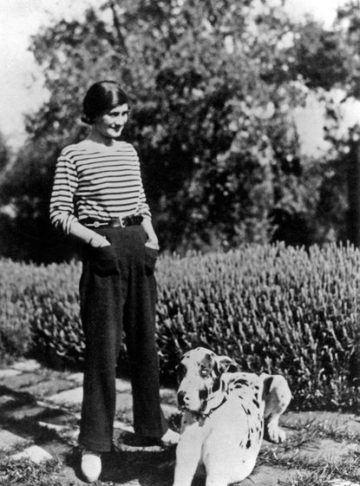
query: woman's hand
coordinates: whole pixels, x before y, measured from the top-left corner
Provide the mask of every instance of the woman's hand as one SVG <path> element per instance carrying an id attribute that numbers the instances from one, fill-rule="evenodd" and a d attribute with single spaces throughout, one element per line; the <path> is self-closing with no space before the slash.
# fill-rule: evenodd
<path id="1" fill-rule="evenodd" d="M 148 239 L 145 244 L 148 247 L 157 250 L 159 250 L 159 244 L 158 239 L 152 225 L 151 219 L 146 217 L 145 216 L 142 222 L 143 223 L 141 223 L 145 231 L 148 238 Z"/>
<path id="2" fill-rule="evenodd" d="M 145 243 L 145 247 L 146 246 L 153 249 L 158 250 L 159 250 L 159 244 L 157 239 L 155 240 L 150 240 L 150 239 Z"/>
<path id="3" fill-rule="evenodd" d="M 107 239 L 107 238 L 97 233 L 91 229 L 84 226 L 77 221 L 73 221 L 70 226 L 69 233 L 80 240 L 84 243 L 96 248 L 112 245 Z"/>
<path id="4" fill-rule="evenodd" d="M 111 244 L 107 239 L 107 238 L 99 234 L 95 233 L 89 241 L 88 243 L 89 243 L 91 247 L 96 248 L 108 246 L 112 245 Z"/>

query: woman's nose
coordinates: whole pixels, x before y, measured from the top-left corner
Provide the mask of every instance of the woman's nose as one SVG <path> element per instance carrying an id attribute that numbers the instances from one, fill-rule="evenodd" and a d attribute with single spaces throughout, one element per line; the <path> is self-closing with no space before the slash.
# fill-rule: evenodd
<path id="1" fill-rule="evenodd" d="M 120 115 L 118 118 L 118 123 L 122 125 L 124 125 L 126 123 L 128 118 L 127 115 Z"/>

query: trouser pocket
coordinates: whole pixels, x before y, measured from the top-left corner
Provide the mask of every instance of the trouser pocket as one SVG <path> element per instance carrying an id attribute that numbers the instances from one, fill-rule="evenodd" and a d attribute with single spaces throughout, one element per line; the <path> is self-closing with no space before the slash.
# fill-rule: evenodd
<path id="1" fill-rule="evenodd" d="M 94 272 L 101 276 L 106 276 L 115 275 L 120 273 L 118 261 L 115 249 L 112 245 L 108 245 L 103 247 L 91 248 L 89 252 L 91 266 Z"/>
<path id="2" fill-rule="evenodd" d="M 159 251 L 155 249 L 149 247 L 145 245 L 145 271 L 146 275 L 150 275 L 154 274 L 155 269 L 157 260 L 158 259 Z"/>

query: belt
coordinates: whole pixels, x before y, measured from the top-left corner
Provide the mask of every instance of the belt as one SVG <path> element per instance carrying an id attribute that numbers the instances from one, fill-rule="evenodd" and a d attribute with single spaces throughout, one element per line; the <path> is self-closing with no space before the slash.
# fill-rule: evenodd
<path id="1" fill-rule="evenodd" d="M 120 217 L 112 218 L 106 221 L 100 221 L 93 218 L 88 218 L 80 220 L 80 223 L 87 227 L 96 228 L 123 228 L 129 226 L 135 225 L 139 225 L 143 220 L 143 216 L 139 215 L 135 215 L 131 216 L 127 216 L 123 218 Z"/>

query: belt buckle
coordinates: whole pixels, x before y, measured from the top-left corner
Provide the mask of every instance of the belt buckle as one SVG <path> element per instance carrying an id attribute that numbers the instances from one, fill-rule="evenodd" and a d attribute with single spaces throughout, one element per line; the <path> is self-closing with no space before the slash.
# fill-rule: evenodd
<path id="1" fill-rule="evenodd" d="M 101 226 L 101 223 L 98 221 L 94 221 L 93 225 L 96 229 L 97 228 Z"/>

